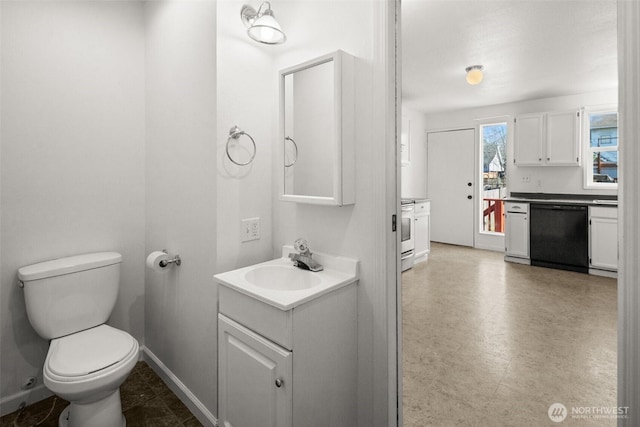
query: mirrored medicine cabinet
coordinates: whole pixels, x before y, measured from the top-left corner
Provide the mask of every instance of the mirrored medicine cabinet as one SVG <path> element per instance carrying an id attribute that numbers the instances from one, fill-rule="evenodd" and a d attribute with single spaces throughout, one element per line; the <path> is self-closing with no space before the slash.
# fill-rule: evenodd
<path id="1" fill-rule="evenodd" d="M 342 51 L 337 51 L 280 71 L 280 150 L 282 154 L 281 171 L 281 200 L 302 203 L 339 206 L 355 203 L 354 119 L 354 74 L 355 58 Z"/>

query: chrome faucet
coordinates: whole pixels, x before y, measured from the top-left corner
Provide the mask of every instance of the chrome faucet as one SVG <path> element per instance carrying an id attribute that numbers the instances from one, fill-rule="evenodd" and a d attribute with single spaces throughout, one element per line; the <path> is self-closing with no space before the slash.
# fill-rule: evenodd
<path id="1" fill-rule="evenodd" d="M 323 270 L 323 266 L 314 260 L 308 246 L 308 242 L 302 238 L 298 238 L 294 243 L 294 247 L 299 253 L 289 253 L 289 258 L 293 261 L 293 265 L 299 268 L 316 272 Z"/>

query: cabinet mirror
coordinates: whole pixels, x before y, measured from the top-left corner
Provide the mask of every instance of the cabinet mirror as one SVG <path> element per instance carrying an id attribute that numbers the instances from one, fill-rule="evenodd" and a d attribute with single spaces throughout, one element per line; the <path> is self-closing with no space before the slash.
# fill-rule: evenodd
<path id="1" fill-rule="evenodd" d="M 353 117 L 354 113 L 353 78 L 354 58 L 340 50 L 284 70 L 280 71 L 280 135 L 282 159 L 282 170 L 281 199 L 294 202 L 333 205 L 354 204 Z"/>

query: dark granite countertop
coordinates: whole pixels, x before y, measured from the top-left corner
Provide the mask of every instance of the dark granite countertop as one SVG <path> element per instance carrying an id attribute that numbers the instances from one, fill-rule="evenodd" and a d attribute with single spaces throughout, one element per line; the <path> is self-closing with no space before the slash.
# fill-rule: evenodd
<path id="1" fill-rule="evenodd" d="M 617 196 L 602 195 L 568 194 L 532 193 L 519 193 L 513 192 L 511 196 L 504 199 L 507 202 L 524 202 L 529 203 L 552 204 L 578 205 L 607 206 L 617 207 Z"/>

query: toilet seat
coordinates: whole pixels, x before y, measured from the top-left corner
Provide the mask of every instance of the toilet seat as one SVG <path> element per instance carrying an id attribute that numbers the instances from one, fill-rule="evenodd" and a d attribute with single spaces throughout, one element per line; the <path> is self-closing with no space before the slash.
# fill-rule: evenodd
<path id="1" fill-rule="evenodd" d="M 121 364 L 128 362 L 132 357 L 137 357 L 138 346 L 136 341 L 132 336 L 125 332 L 103 324 L 93 328 L 52 340 L 45 364 L 45 371 L 49 377 L 61 382 L 69 382 L 82 381 L 107 374 L 114 370 L 118 370 Z"/>

